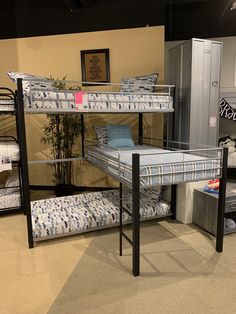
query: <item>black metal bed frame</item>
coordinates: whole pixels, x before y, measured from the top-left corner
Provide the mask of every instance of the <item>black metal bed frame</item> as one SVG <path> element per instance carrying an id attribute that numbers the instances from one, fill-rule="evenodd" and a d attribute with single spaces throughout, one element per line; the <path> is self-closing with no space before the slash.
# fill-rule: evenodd
<path id="1" fill-rule="evenodd" d="M 120 220 L 119 235 L 120 243 L 119 247 L 120 255 L 122 255 L 122 240 L 123 238 L 131 244 L 132 248 L 132 272 L 134 276 L 139 276 L 140 272 L 140 172 L 140 155 L 136 153 L 132 155 L 132 212 L 123 207 L 122 200 L 122 183 L 120 183 Z M 28 164 L 27 151 L 25 127 L 24 106 L 23 100 L 22 79 L 17 79 L 17 106 L 18 116 L 17 114 L 19 134 L 21 139 L 19 143 L 20 147 L 23 171 L 22 175 L 23 193 L 24 204 L 27 217 L 28 243 L 30 249 L 34 247 L 32 228 L 32 222 L 30 202 L 30 189 L 28 171 Z M 223 252 L 224 223 L 224 212 L 226 188 L 227 162 L 228 150 L 224 147 L 223 154 L 222 172 L 221 174 L 219 195 L 217 228 L 216 239 L 216 252 Z M 132 219 L 132 240 L 123 232 L 122 215 L 125 211 Z M 171 185 L 171 203 L 172 219 L 176 219 L 176 203 L 177 185 Z M 138 126 L 139 144 L 142 144 L 143 132 L 143 113 L 138 114 L 139 119 Z M 85 149 L 84 144 L 84 132 L 82 132 L 82 156 L 84 156 Z M 82 127 L 84 128 L 83 114 L 81 114 Z"/>
<path id="2" fill-rule="evenodd" d="M 13 136 L 0 136 L 0 140 L 3 141 L 12 141 L 18 144 L 19 144 L 20 140 L 19 126 L 18 119 L 18 106 L 16 106 L 16 96 L 14 92 L 10 89 L 5 87 L 0 87 L 0 102 L 6 100 L 12 100 L 13 102 L 12 106 L 15 108 L 12 110 L 0 110 L 0 115 L 13 115 L 15 116 L 16 124 L 16 128 L 17 138 Z M 22 166 L 21 157 L 19 161 L 14 161 L 12 162 L 13 166 L 16 166 L 18 170 L 19 181 L 19 185 L 17 186 L 11 187 L 14 188 L 19 187 L 20 194 L 20 198 L 21 202 L 19 206 L 0 209 L 0 215 L 7 215 L 16 213 L 20 213 L 24 212 L 24 202 L 22 184 L 21 180 L 22 176 Z"/>

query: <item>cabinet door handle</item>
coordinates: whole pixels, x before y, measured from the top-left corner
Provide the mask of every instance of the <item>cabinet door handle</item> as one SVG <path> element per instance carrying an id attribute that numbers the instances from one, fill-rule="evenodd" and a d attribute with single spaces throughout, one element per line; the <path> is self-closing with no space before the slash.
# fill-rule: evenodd
<path id="1" fill-rule="evenodd" d="M 216 81 L 212 81 L 212 85 L 213 87 L 217 87 L 218 85 L 218 81 L 214 80 Z"/>

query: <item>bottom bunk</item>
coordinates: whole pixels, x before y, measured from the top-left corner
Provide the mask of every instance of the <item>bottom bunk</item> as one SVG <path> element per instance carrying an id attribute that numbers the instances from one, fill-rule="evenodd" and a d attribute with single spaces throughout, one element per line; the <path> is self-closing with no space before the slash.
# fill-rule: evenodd
<path id="1" fill-rule="evenodd" d="M 34 242 L 40 241 L 52 238 L 81 233 L 118 226 L 119 224 L 119 190 L 110 190 L 108 191 L 86 193 L 77 195 L 40 200 L 31 202 L 33 236 Z M 162 190 L 158 189 L 143 189 L 141 193 L 140 202 L 140 216 L 141 220 L 146 220 L 171 216 L 170 207 L 169 203 L 161 199 L 162 194 Z M 131 210 L 131 191 L 125 190 L 123 193 L 123 204 L 127 208 Z M 131 222 L 131 218 L 125 213 L 123 213 L 123 222 L 127 224 Z"/>
<path id="2" fill-rule="evenodd" d="M 17 212 L 22 212 L 23 208 L 21 197 L 20 189 L 19 170 L 20 169 L 14 168 L 13 170 L 7 171 L 0 173 L 0 180 L 6 181 L 4 183 L 0 185 L 0 215 L 3 214 Z"/>

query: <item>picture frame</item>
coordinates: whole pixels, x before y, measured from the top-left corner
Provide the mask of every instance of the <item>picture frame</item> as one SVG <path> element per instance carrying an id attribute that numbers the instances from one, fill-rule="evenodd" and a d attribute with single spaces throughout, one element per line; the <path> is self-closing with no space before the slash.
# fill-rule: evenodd
<path id="1" fill-rule="evenodd" d="M 91 85 L 92 84 L 88 84 L 88 82 L 94 83 L 92 85 L 100 85 L 95 83 L 109 83 L 110 81 L 109 49 L 105 49 L 83 50 L 81 52 L 81 60 L 82 78 L 83 86 L 87 85 Z"/>

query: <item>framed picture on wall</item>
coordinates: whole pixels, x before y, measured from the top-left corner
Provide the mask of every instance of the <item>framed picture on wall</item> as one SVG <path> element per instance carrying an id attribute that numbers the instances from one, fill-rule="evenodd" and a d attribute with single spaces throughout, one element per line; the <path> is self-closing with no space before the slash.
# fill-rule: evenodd
<path id="1" fill-rule="evenodd" d="M 85 50 L 81 51 L 81 57 L 82 77 L 83 85 L 90 85 L 85 83 L 87 82 L 91 82 L 96 84 L 97 83 L 106 83 L 110 82 L 110 76 L 109 55 L 109 49 L 97 49 L 95 50 Z"/>

